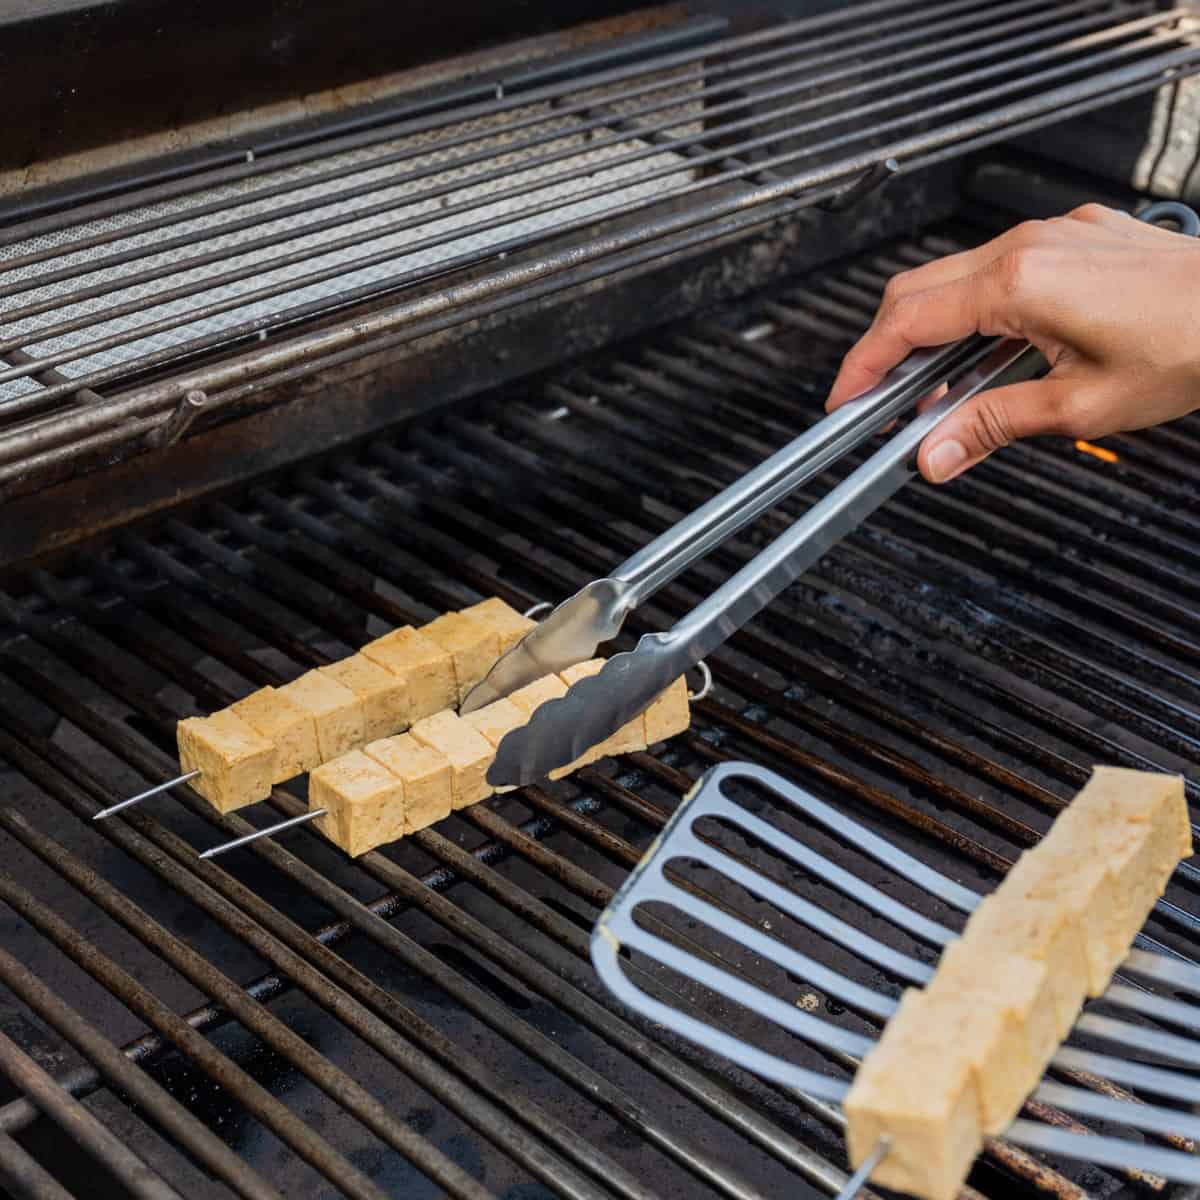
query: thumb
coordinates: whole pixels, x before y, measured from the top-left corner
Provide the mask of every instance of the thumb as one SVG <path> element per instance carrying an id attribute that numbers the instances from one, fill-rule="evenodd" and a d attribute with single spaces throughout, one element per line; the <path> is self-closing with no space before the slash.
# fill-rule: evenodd
<path id="1" fill-rule="evenodd" d="M 918 454 L 918 469 L 929 482 L 942 483 L 954 478 L 1002 447 L 1019 438 L 1057 431 L 1070 387 L 1065 381 L 1048 377 L 1041 380 L 1018 383 L 979 393 L 939 424 L 924 440 Z"/>

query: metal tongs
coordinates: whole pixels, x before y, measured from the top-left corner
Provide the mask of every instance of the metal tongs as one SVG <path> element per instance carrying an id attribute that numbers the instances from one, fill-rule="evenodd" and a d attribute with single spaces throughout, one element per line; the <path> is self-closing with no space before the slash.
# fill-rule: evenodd
<path id="1" fill-rule="evenodd" d="M 628 614 L 699 559 L 912 408 L 937 385 L 950 382 L 950 388 L 786 531 L 669 631 L 644 635 L 632 651 L 617 654 L 597 673 L 574 684 L 564 697 L 541 705 L 527 723 L 503 737 L 487 778 L 492 787 L 529 785 L 574 760 L 643 711 L 671 683 L 723 643 L 914 476 L 916 450 L 932 429 L 969 399 L 1001 379 L 1030 378 L 1046 365 L 1036 350 L 1022 341 L 975 336 L 946 346 L 914 352 L 880 384 L 829 415 L 621 564 L 610 576 L 591 582 L 559 606 L 502 657 L 465 698 L 461 712 L 476 710 L 543 676 L 593 658 L 598 645 L 617 636 Z M 1195 214 L 1184 205 L 1162 201 L 1139 214 L 1144 221 L 1172 218 L 1191 236 L 1200 226 Z"/>

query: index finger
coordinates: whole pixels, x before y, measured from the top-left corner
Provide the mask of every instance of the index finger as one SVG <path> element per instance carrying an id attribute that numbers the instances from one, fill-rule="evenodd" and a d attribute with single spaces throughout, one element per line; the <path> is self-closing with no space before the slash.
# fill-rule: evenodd
<path id="1" fill-rule="evenodd" d="M 870 328 L 844 358 L 826 404 L 830 411 L 876 385 L 916 348 L 942 345 L 962 338 L 981 329 L 986 292 L 990 289 L 984 272 L 945 282 L 931 288 L 911 292 L 885 301 Z"/>

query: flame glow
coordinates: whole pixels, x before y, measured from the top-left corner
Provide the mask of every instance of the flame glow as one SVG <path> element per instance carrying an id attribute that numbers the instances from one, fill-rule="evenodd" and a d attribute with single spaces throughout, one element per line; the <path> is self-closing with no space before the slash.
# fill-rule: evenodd
<path id="1" fill-rule="evenodd" d="M 1119 463 L 1119 457 L 1115 452 L 1083 440 L 1076 440 L 1074 446 L 1077 451 L 1090 455 L 1107 463 Z"/>

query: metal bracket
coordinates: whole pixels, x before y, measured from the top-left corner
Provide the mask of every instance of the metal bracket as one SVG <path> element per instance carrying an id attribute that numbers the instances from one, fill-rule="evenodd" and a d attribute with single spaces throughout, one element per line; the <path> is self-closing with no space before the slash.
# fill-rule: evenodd
<path id="1" fill-rule="evenodd" d="M 862 173 L 855 181 L 828 199 L 814 206 L 825 212 L 842 212 L 856 204 L 869 193 L 879 187 L 899 172 L 899 164 L 895 158 L 888 158 L 875 164 Z"/>
<path id="2" fill-rule="evenodd" d="M 163 448 L 173 445 L 183 437 L 207 404 L 208 396 L 204 391 L 196 389 L 188 392 L 179 402 L 176 408 L 169 417 L 147 434 L 145 440 L 147 446 L 154 449 Z"/>

